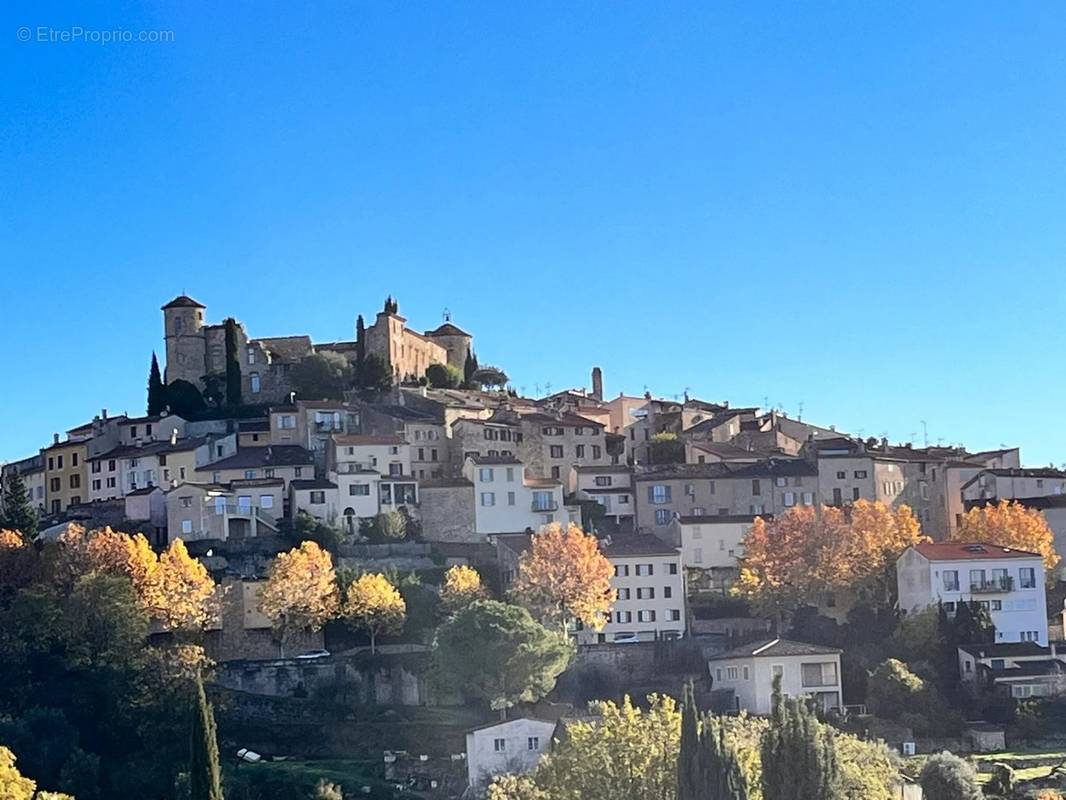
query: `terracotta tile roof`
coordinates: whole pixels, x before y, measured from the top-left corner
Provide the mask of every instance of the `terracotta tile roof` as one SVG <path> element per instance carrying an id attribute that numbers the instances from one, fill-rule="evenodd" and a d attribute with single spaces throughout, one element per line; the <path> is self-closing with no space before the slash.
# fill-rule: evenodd
<path id="1" fill-rule="evenodd" d="M 163 310 L 174 308 L 186 307 L 197 308 L 207 308 L 204 305 L 184 294 L 178 296 L 160 308 Z"/>

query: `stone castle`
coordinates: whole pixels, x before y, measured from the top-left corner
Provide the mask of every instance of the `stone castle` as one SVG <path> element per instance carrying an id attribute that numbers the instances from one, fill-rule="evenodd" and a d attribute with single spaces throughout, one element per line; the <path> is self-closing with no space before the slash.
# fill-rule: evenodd
<path id="1" fill-rule="evenodd" d="M 432 363 L 449 364 L 462 371 L 473 338 L 447 319 L 437 329 L 419 333 L 407 327 L 405 318 L 399 315 L 397 302 L 389 297 L 372 325 L 365 328 L 365 353 L 378 357 L 391 368 L 395 381 L 421 378 Z M 274 402 L 285 400 L 291 390 L 289 372 L 293 366 L 314 353 L 332 351 L 356 361 L 357 340 L 313 343 L 308 335 L 259 338 L 250 338 L 240 322 L 236 326 L 238 354 L 242 383 L 242 394 L 249 402 Z M 166 361 L 164 381 L 185 380 L 202 389 L 206 375 L 225 376 L 225 324 L 206 324 L 204 318 L 205 306 L 184 293 L 163 306 Z"/>

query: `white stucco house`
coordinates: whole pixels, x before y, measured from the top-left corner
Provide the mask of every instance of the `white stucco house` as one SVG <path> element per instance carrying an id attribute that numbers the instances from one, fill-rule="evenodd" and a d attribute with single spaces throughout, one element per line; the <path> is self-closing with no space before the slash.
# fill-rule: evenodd
<path id="1" fill-rule="evenodd" d="M 732 691 L 733 708 L 763 715 L 771 713 L 773 680 L 780 675 L 782 694 L 793 697 L 807 696 L 813 698 L 824 711 L 843 707 L 839 649 L 778 638 L 749 643 L 708 659 L 708 666 L 714 690 Z"/>
<path id="2" fill-rule="evenodd" d="M 535 531 L 544 525 L 556 522 L 565 525 L 569 520 L 569 511 L 564 507 L 563 484 L 557 479 L 526 477 L 523 464 L 516 457 L 508 455 L 483 456 L 468 455 L 464 464 L 462 476 L 474 484 L 475 529 L 478 534 L 514 533 L 529 529 Z"/>
<path id="3" fill-rule="evenodd" d="M 1048 642 L 1044 565 L 1042 557 L 1038 554 L 986 543 L 939 542 L 920 544 L 909 548 L 901 555 L 896 564 L 899 606 L 904 612 L 916 612 L 942 602 L 948 614 L 953 614 L 960 602 L 977 602 L 988 610 L 996 631 L 996 642 L 1033 642 L 1046 646 Z"/>
<path id="4" fill-rule="evenodd" d="M 476 790 L 482 788 L 496 775 L 524 773 L 535 767 L 542 755 L 549 751 L 556 722 L 527 717 L 488 724 L 466 731 L 466 755 L 469 786 Z"/>

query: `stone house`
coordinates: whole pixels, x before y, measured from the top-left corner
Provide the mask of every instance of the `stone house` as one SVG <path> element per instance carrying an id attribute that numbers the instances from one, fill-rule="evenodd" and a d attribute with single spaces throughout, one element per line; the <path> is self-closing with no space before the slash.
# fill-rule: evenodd
<path id="1" fill-rule="evenodd" d="M 411 447 L 411 474 L 420 480 L 441 478 L 450 470 L 450 439 L 442 418 L 432 413 L 416 409 L 404 404 L 363 404 L 360 409 L 364 432 L 373 435 L 393 435 L 403 438 Z"/>
<path id="2" fill-rule="evenodd" d="M 419 482 L 421 505 L 422 537 L 424 541 L 472 543 L 486 541 L 487 536 L 477 532 L 474 483 L 464 478 L 438 478 Z"/>
<path id="3" fill-rule="evenodd" d="M 530 475 L 566 481 L 572 466 L 606 466 L 612 464 L 612 460 L 607 448 L 604 425 L 581 416 L 567 412 L 551 413 L 536 412 L 519 415 L 520 437 L 517 443 L 517 453 Z"/>

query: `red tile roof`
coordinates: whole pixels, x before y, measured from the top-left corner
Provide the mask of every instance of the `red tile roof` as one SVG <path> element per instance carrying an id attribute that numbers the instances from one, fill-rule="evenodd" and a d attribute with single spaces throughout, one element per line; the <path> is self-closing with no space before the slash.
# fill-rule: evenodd
<path id="1" fill-rule="evenodd" d="M 930 543 L 917 544 L 915 549 L 927 559 L 939 561 L 952 560 L 980 560 L 994 558 L 1041 558 L 1039 554 L 1012 548 L 987 543 L 969 542 L 946 542 Z"/>

